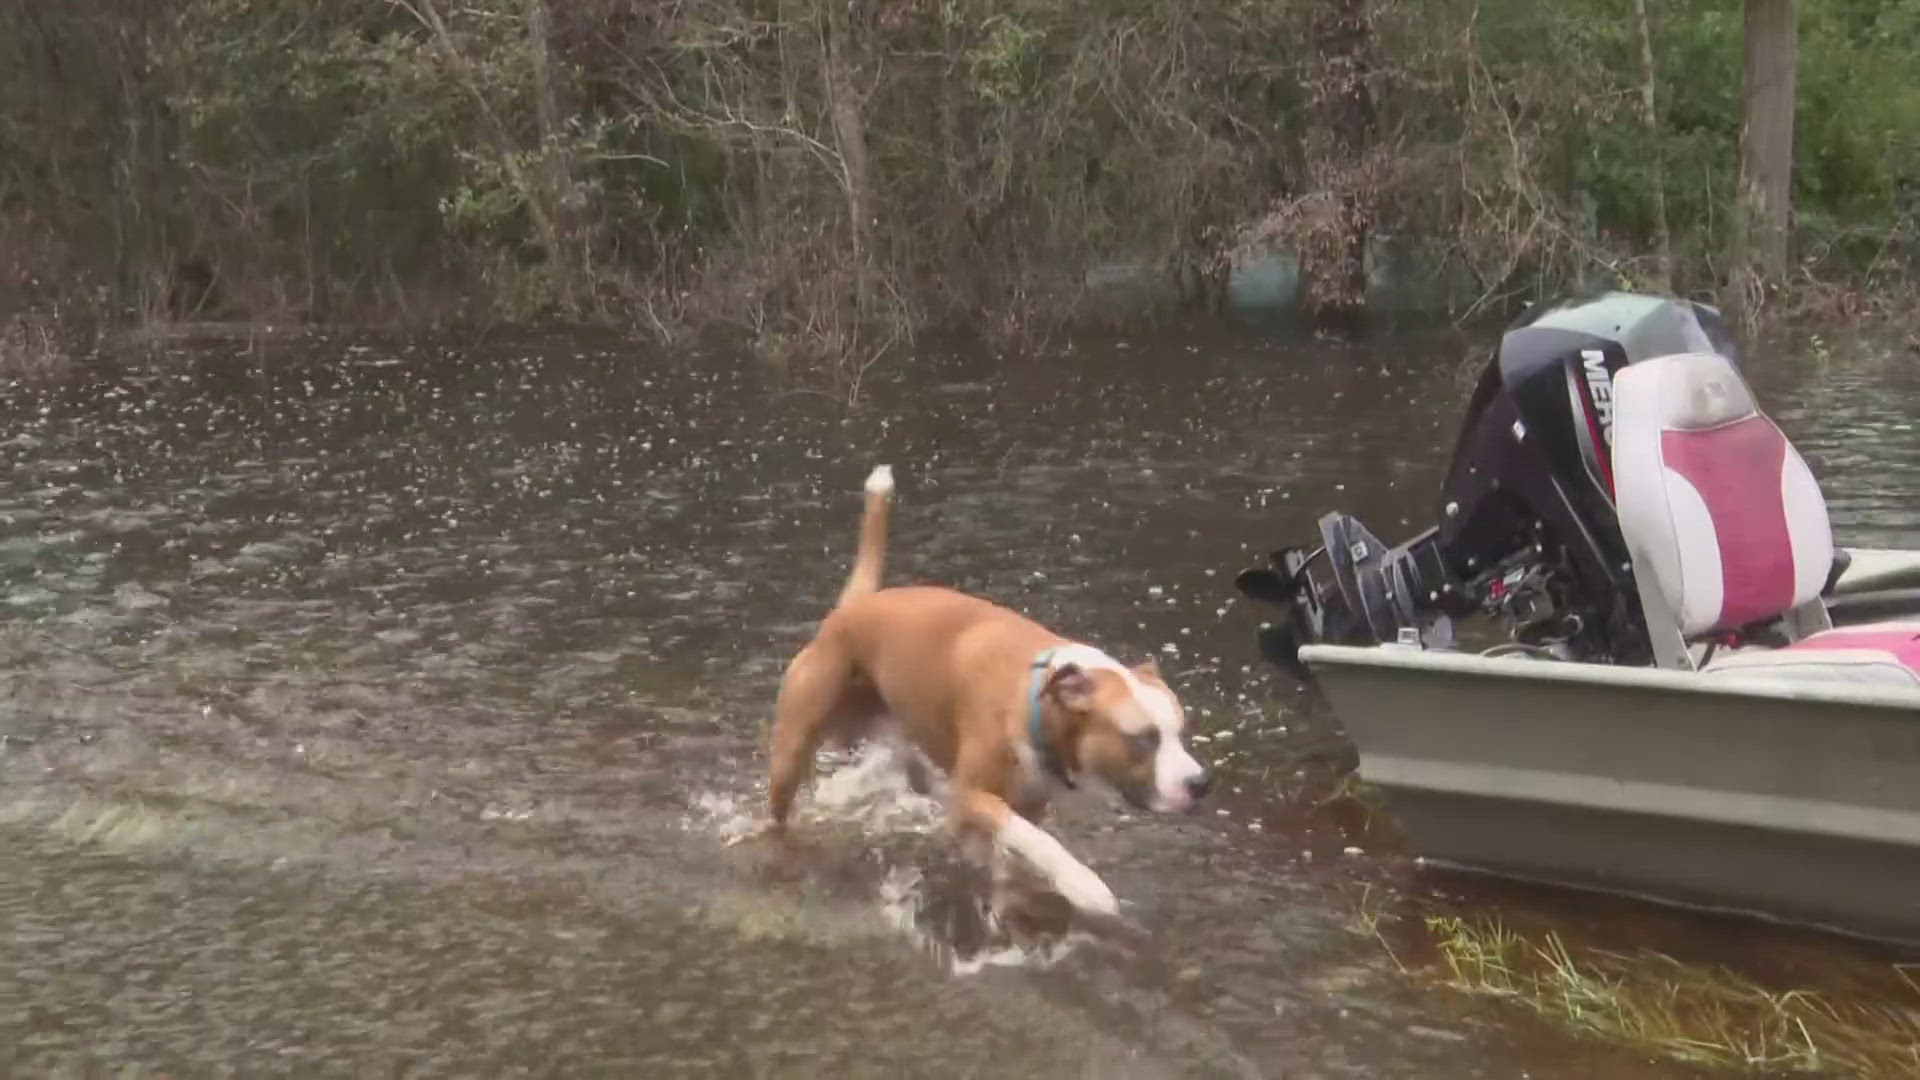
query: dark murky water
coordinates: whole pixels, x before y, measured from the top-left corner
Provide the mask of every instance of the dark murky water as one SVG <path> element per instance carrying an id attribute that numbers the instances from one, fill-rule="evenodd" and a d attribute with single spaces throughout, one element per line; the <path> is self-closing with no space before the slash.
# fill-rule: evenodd
<path id="1" fill-rule="evenodd" d="M 10 1075 L 148 1068 L 180 1074 L 1512 1077 L 1694 1075 L 1409 978 L 1357 924 L 1358 912 L 1463 902 L 1696 954 L 1809 969 L 1852 963 L 1849 946 L 1552 893 L 1428 881 L 1326 786 L 1350 758 L 1334 729 L 1255 666 L 1252 614 L 1234 600 L 1233 570 L 1340 505 L 1389 530 L 1417 524 L 1450 437 L 1461 340 L 1401 338 L 1361 346 L 1287 342 L 1089 343 L 1043 359 L 935 358 L 873 379 L 861 410 L 791 393 L 739 362 L 549 341 L 462 346 L 324 342 L 263 352 L 202 348 L 0 408 L 0 1063 Z M 1086 944 L 1057 954 L 987 949 L 929 809 L 844 769 L 826 781 L 797 858 L 722 844 L 757 809 L 762 729 L 780 670 L 838 589 L 852 548 L 859 482 L 874 461 L 894 462 L 902 480 L 890 580 L 938 580 L 993 597 L 1124 655 L 1159 653 L 1227 779 L 1214 813 L 1176 821 L 1120 816 L 1094 802 L 1064 806 L 1057 831 L 1115 886 L 1156 940 L 1144 957 Z M 1843 540 L 1920 545 L 1920 364 L 1851 354 L 1765 363 L 1755 381 L 1826 483 Z"/>

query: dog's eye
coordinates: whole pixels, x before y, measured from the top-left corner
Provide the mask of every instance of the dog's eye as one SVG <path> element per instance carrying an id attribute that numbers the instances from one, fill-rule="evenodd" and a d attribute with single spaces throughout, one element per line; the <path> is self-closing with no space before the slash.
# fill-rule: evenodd
<path id="1" fill-rule="evenodd" d="M 1151 727 L 1132 734 L 1128 737 L 1141 753 L 1150 753 L 1157 750 L 1161 741 L 1161 731 L 1156 727 Z"/>

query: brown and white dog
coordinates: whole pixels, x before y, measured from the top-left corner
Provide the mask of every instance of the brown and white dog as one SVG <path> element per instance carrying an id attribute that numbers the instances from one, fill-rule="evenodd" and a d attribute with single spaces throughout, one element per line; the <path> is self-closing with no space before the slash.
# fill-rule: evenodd
<path id="1" fill-rule="evenodd" d="M 1047 876 L 1055 889 L 1080 913 L 1117 916 L 1117 902 L 1106 884 L 1038 825 L 1055 787 L 1096 777 L 1137 807 L 1164 812 L 1186 812 L 1209 790 L 1210 775 L 1182 745 L 1183 709 L 1151 660 L 1131 667 L 1088 645 L 1068 640 L 1003 607 L 956 591 L 934 587 L 880 588 L 894 483 L 890 467 L 882 465 L 866 481 L 864 514 L 855 564 L 836 606 L 785 672 L 771 729 L 769 833 L 783 832 L 798 788 L 811 772 L 814 753 L 829 739 L 848 744 L 867 736 L 900 736 L 948 775 L 951 824 L 971 855 L 1014 852 Z"/>

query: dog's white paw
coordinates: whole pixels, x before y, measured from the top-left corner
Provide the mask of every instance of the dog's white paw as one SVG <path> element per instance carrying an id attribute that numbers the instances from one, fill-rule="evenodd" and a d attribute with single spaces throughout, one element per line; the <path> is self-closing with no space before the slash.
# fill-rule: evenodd
<path id="1" fill-rule="evenodd" d="M 868 495 L 885 496 L 891 495 L 894 491 L 894 480 L 891 465 L 880 465 L 873 470 L 866 481 L 864 490 Z"/>
<path id="2" fill-rule="evenodd" d="M 1078 911 L 1118 917 L 1118 901 L 1108 886 L 1090 868 L 1076 863 L 1073 867 L 1065 869 L 1054 877 L 1054 885 L 1063 897 Z"/>
<path id="3" fill-rule="evenodd" d="M 730 848 L 745 843 L 769 839 L 776 840 L 785 839 L 787 826 L 769 821 L 765 821 L 755 826 L 727 837 L 722 841 L 722 847 Z"/>
<path id="4" fill-rule="evenodd" d="M 1042 872 L 1055 890 L 1077 910 L 1111 916 L 1118 915 L 1118 903 L 1112 892 L 1096 873 L 1073 857 L 1056 839 L 1026 819 L 1014 814 L 1000 826 L 997 839 L 1005 849 L 1017 854 Z"/>

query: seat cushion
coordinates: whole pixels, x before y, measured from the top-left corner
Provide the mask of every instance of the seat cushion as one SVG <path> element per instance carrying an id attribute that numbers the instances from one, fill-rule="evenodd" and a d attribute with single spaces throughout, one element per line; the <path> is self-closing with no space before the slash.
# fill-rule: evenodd
<path id="1" fill-rule="evenodd" d="M 1760 411 L 1731 362 L 1721 355 L 1698 353 L 1652 358 L 1622 369 L 1615 378 L 1614 482 L 1620 526 L 1632 554 L 1635 574 L 1649 575 L 1687 637 L 1774 618 L 1817 597 L 1832 564 L 1833 546 L 1824 500 L 1809 469 L 1776 425 Z"/>
<path id="2" fill-rule="evenodd" d="M 1744 650 L 1718 656 L 1702 671 L 1705 676 L 1774 683 L 1834 682 L 1887 687 L 1920 688 L 1920 622 L 1887 622 L 1837 628 L 1816 633 L 1785 648 Z"/>

